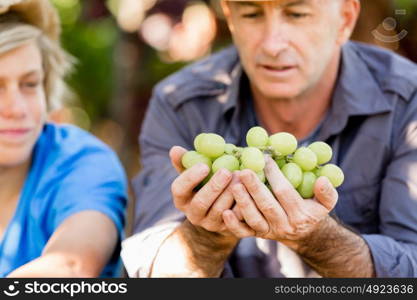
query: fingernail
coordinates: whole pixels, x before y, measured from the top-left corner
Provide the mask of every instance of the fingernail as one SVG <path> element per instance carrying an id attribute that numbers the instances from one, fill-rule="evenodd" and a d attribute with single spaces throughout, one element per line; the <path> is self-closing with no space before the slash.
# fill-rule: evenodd
<path id="1" fill-rule="evenodd" d="M 331 185 L 328 179 L 326 178 L 325 182 L 326 182 L 321 188 L 321 193 L 324 194 L 328 193 L 330 191 Z"/>
<path id="2" fill-rule="evenodd" d="M 223 180 L 224 180 L 228 179 L 231 175 L 230 171 L 226 170 L 228 169 L 223 169 L 223 168 L 218 171 L 218 176 Z"/>
<path id="3" fill-rule="evenodd" d="M 265 155 L 265 159 L 266 165 L 265 163 L 265 168 L 264 170 L 268 169 L 272 168 L 275 163 L 269 155 Z"/>
<path id="4" fill-rule="evenodd" d="M 209 170 L 209 167 L 207 165 L 203 163 L 199 163 L 198 166 L 200 174 L 204 175 L 208 174 Z"/>

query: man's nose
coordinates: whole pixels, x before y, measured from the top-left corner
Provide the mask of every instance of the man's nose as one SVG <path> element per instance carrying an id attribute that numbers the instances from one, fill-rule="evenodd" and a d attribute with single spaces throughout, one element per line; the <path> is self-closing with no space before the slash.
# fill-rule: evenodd
<path id="1" fill-rule="evenodd" d="M 275 58 L 284 50 L 288 47 L 289 42 L 288 35 L 288 30 L 286 30 L 286 25 L 282 22 L 276 17 L 270 17 L 265 24 L 264 36 L 262 44 L 262 50 L 267 56 Z"/>
<path id="2" fill-rule="evenodd" d="M 9 87 L 3 90 L 0 94 L 0 114 L 3 118 L 16 119 L 23 118 L 26 113 L 26 107 L 24 98 L 19 88 L 17 87 Z"/>

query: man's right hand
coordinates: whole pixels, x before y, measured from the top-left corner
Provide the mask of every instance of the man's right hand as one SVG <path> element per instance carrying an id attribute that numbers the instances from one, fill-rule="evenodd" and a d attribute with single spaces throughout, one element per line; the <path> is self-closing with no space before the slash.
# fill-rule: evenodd
<path id="1" fill-rule="evenodd" d="M 185 213 L 186 219 L 162 244 L 154 261 L 151 273 L 151 277 L 219 277 L 224 268 L 225 263 L 239 240 L 238 238 L 227 230 L 222 217 L 223 212 L 232 208 L 235 202 L 231 189 L 232 183 L 238 181 L 238 176 L 224 169 L 218 171 L 197 193 L 195 189 L 208 175 L 211 169 L 206 165 L 200 164 L 186 170 L 182 167 L 181 158 L 187 152 L 184 148 L 176 146 L 170 150 L 170 157 L 173 165 L 180 174 L 173 182 L 171 188 L 175 207 Z M 176 259 L 172 261 L 172 253 L 176 253 Z M 248 228 L 248 235 L 253 235 L 252 230 Z M 239 210 L 235 213 L 239 216 Z M 246 223 L 242 223 L 247 227 Z"/>
<path id="2" fill-rule="evenodd" d="M 225 169 L 222 169 L 215 173 L 212 177 L 199 191 L 195 192 L 195 188 L 208 176 L 210 169 L 206 164 L 198 164 L 186 170 L 182 167 L 181 160 L 182 156 L 188 151 L 181 147 L 176 146 L 171 149 L 170 154 L 171 162 L 175 168 L 180 174 L 172 184 L 171 189 L 175 206 L 185 214 L 189 222 L 194 225 L 202 228 L 207 231 L 220 234 L 226 239 L 230 239 L 231 243 L 236 243 L 238 239 L 227 230 L 222 217 L 222 213 L 226 210 L 230 209 L 234 206 L 235 202 L 231 187 L 234 184 L 239 182 L 238 176 Z M 247 232 L 242 232 L 242 236 L 248 236 L 253 235 L 253 232 L 244 222 L 242 227 Z"/>

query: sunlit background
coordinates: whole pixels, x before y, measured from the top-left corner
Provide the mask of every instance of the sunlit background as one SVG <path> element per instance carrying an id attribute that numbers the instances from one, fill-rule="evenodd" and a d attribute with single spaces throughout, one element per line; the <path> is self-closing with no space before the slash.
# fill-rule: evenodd
<path id="1" fill-rule="evenodd" d="M 90 131 L 111 146 L 119 155 L 126 168 L 129 178 L 133 177 L 140 169 L 137 139 L 153 86 L 160 80 L 184 66 L 230 44 L 230 36 L 218 6 L 218 0 L 195 1 L 183 0 L 91 0 L 87 1 L 73 0 L 51 0 L 59 10 L 63 26 L 63 36 L 62 41 L 66 49 L 78 59 L 77 69 L 68 79 L 75 96 L 65 108 L 52 114 L 52 118 L 58 122 L 71 122 Z M 391 49 L 417 62 L 417 0 L 366 0 L 362 1 L 363 9 L 354 39 Z M 390 41 L 384 41 L 383 37 L 388 37 Z"/>

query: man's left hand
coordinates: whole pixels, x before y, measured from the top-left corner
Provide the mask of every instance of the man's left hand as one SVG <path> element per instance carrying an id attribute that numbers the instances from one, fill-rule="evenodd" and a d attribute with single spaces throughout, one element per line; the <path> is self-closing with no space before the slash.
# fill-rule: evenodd
<path id="1" fill-rule="evenodd" d="M 325 226 L 331 210 L 335 207 L 339 195 L 326 177 L 319 177 L 315 184 L 314 191 L 315 197 L 311 199 L 303 199 L 286 178 L 272 159 L 267 155 L 265 171 L 266 177 L 271 187 L 272 192 L 259 180 L 255 173 L 249 170 L 239 171 L 240 182 L 236 183 L 232 188 L 233 195 L 245 222 L 240 221 L 232 210 L 223 211 L 223 219 L 228 229 L 236 236 L 242 238 L 248 236 L 247 224 L 256 233 L 252 234 L 257 237 L 279 241 L 296 251 L 299 245 L 310 238 L 315 232 L 319 232 L 320 227 Z"/>

